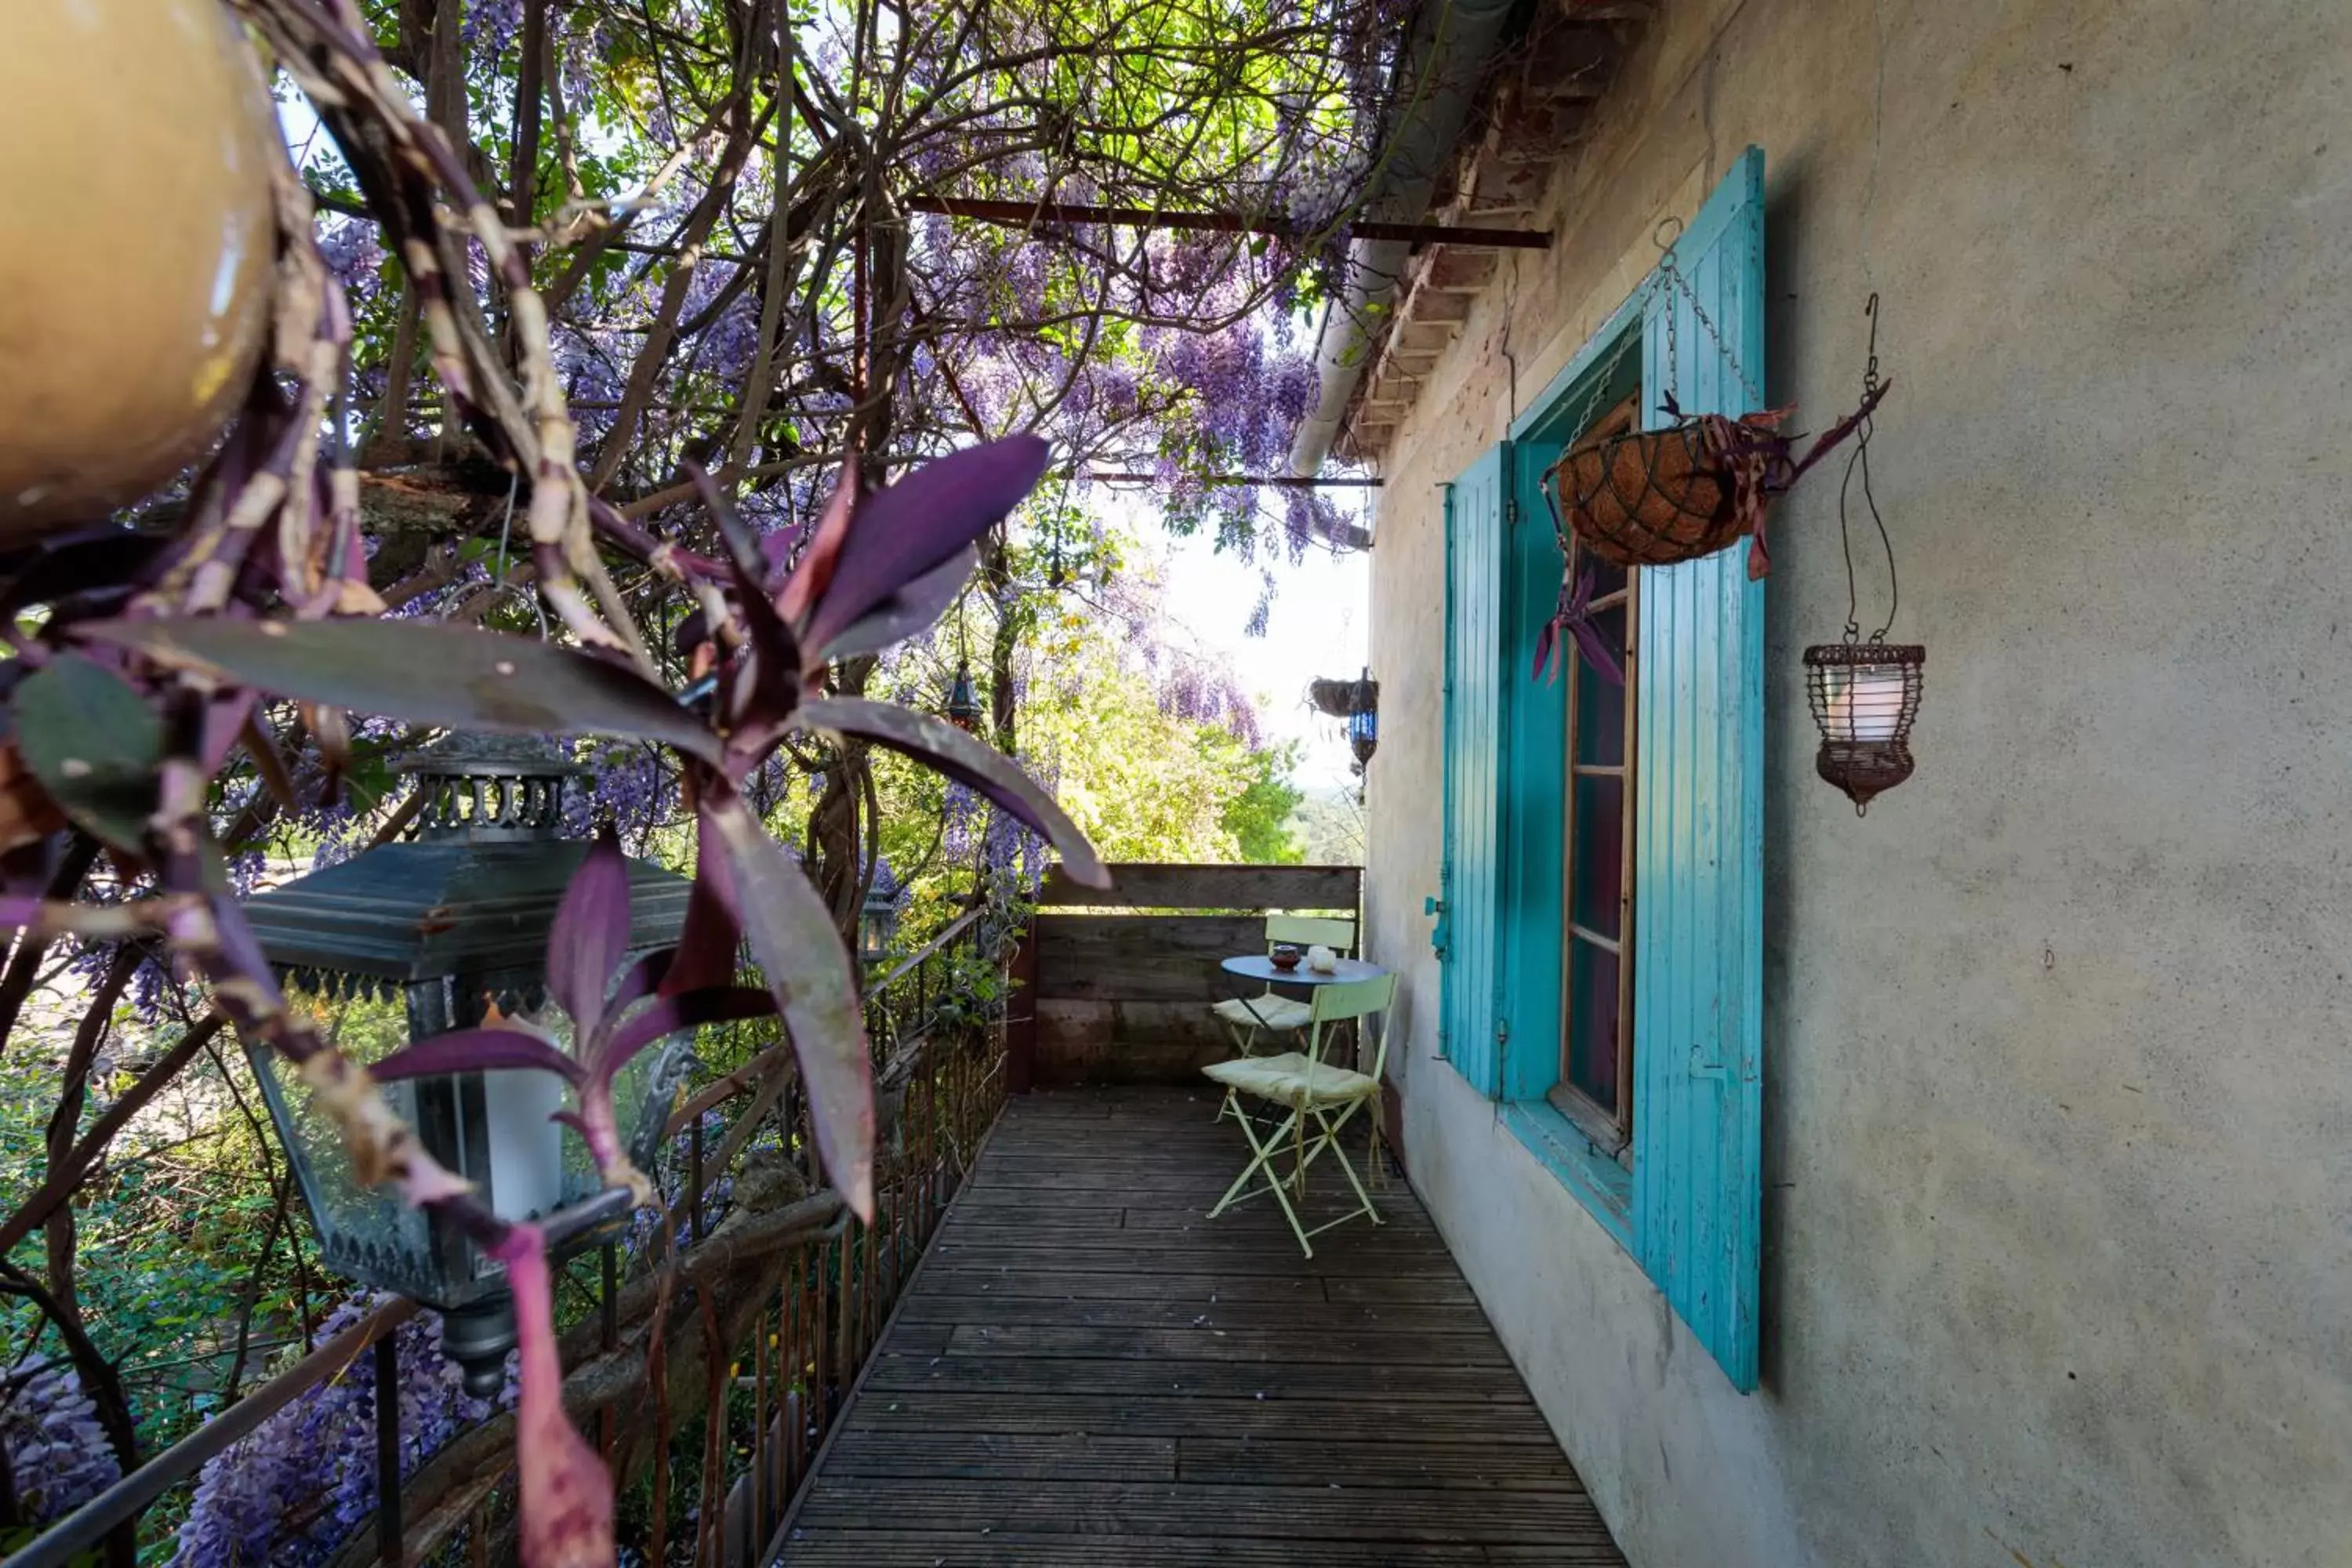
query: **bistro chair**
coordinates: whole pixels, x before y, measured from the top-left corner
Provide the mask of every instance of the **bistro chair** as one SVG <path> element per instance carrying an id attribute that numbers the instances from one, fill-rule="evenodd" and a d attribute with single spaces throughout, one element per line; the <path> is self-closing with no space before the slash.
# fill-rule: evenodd
<path id="1" fill-rule="evenodd" d="M 1313 1257 L 1310 1237 L 1360 1216 L 1383 1224 L 1369 1192 L 1341 1152 L 1335 1160 L 1359 1200 L 1358 1207 L 1310 1229 L 1304 1225 L 1293 1197 L 1304 1204 L 1307 1172 L 1325 1152 L 1337 1150 L 1339 1136 L 1360 1110 L 1374 1109 L 1373 1148 L 1377 1153 L 1379 1108 L 1396 976 L 1381 974 L 1365 980 L 1330 983 L 1318 989 L 1310 1005 L 1307 1051 L 1229 1060 L 1204 1068 L 1206 1075 L 1227 1088 L 1228 1099 L 1240 1094 L 1286 1109 L 1287 1115 L 1263 1137 L 1252 1118 L 1236 1110 L 1236 1120 L 1252 1149 L 1253 1158 L 1209 1213 L 1213 1219 L 1243 1199 L 1271 1192 L 1308 1258 Z M 1380 1015 L 1377 1027 L 1358 1022 L 1358 1034 L 1370 1029 L 1373 1041 L 1370 1073 L 1322 1060 L 1323 1049 L 1341 1024 L 1366 1019 Z M 1287 1141 L 1292 1159 L 1287 1174 L 1276 1170 L 1276 1160 Z M 1250 1183 L 1263 1172 L 1265 1185 L 1251 1189 Z"/>
<path id="2" fill-rule="evenodd" d="M 1270 987 L 1256 998 L 1228 998 L 1215 1004 L 1213 1010 L 1225 1025 L 1240 1056 L 1251 1057 L 1260 1034 L 1276 1037 L 1294 1035 L 1311 1022 L 1308 1004 L 1279 995 Z M 1354 945 L 1354 922 L 1337 919 L 1274 914 L 1265 918 L 1264 935 L 1267 952 L 1285 943 L 1304 951 L 1314 944 L 1330 947 L 1335 952 L 1345 953 Z M 1238 1110 L 1230 1090 L 1219 1106 L 1218 1121 Z"/>

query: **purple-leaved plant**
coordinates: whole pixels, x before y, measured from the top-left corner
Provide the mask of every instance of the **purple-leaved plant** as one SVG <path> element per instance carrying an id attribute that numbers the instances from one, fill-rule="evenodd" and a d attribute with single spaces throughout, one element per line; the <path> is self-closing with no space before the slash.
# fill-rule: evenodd
<path id="1" fill-rule="evenodd" d="M 616 1121 L 612 1090 L 616 1075 L 642 1050 L 668 1036 L 704 1024 L 762 1016 L 775 1009 L 768 990 L 725 984 L 670 989 L 666 980 L 677 967 L 667 951 L 628 962 L 631 908 L 627 862 L 609 828 L 599 837 L 575 873 L 550 930 L 546 962 L 550 995 L 572 1021 L 575 1049 L 568 1052 L 551 1036 L 519 1016 L 431 1037 L 394 1051 L 370 1069 L 378 1082 L 460 1070 L 532 1069 L 552 1072 L 572 1087 L 575 1105 L 556 1115 L 584 1140 L 607 1186 L 627 1186 L 643 1207 L 659 1201 L 649 1179 L 631 1163 Z"/>

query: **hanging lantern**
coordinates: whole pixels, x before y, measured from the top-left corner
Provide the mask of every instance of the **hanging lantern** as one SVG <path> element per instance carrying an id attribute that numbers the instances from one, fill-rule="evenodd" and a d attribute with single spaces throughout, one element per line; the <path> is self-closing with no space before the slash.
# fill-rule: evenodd
<path id="1" fill-rule="evenodd" d="M 887 870 L 878 872 L 861 906 L 860 934 L 860 957 L 868 966 L 877 966 L 888 959 L 899 922 L 898 901 L 895 882 L 888 879 Z"/>
<path id="2" fill-rule="evenodd" d="M 1908 742 L 1923 691 L 1925 647 L 1885 643 L 1901 600 L 1892 542 L 1873 492 L 1869 454 L 1875 426 L 1872 414 L 1888 384 L 1881 380 L 1876 352 L 1879 297 L 1873 292 L 1864 310 L 1870 321 L 1869 353 L 1863 378 L 1862 410 L 1853 424 L 1857 438 L 1839 495 L 1839 521 L 1849 585 L 1849 612 L 1842 643 L 1808 647 L 1803 654 L 1810 709 L 1822 737 L 1816 760 L 1817 774 L 1846 794 L 1861 816 L 1876 795 L 1906 781 L 1915 767 Z M 1879 535 L 1887 563 L 1891 600 L 1886 621 L 1865 639 L 1861 633 L 1847 504 L 1857 474 L 1863 500 Z"/>
<path id="3" fill-rule="evenodd" d="M 1862 816 L 1874 796 L 1907 780 L 1915 767 L 1907 742 L 1923 691 L 1924 647 L 1868 642 L 1812 646 L 1803 652 L 1810 707 L 1822 736 L 1815 766 L 1819 776 L 1845 792 Z"/>
<path id="4" fill-rule="evenodd" d="M 561 837 L 566 788 L 582 770 L 541 741 L 457 736 L 406 760 L 423 801 L 413 840 L 389 843 L 248 900 L 246 911 L 265 954 L 300 1001 L 331 1007 L 338 1047 L 362 1067 L 415 1040 L 548 1008 L 546 944 L 562 899 L 590 846 Z M 362 1284 L 399 1293 L 444 1313 L 444 1348 L 478 1396 L 498 1391 L 515 1328 L 503 1268 L 441 1217 L 354 1180 L 334 1126 L 311 1108 L 296 1072 L 265 1047 L 247 1046 L 255 1074 L 311 1211 L 326 1264 Z M 470 1070 L 399 1079 L 381 1089 L 431 1158 L 472 1184 L 490 1210 L 505 1220 L 539 1219 L 595 1198 L 603 1187 L 586 1146 L 549 1118 L 563 1105 L 557 1077 L 536 1070 Z M 646 1052 L 615 1080 L 615 1102 L 638 1169 L 651 1171 L 672 1098 L 691 1059 L 684 1035 L 659 1052 Z M 688 882 L 650 863 L 629 862 L 632 953 L 674 947 L 683 924 Z M 565 1253 L 617 1236 L 619 1220 L 567 1237 Z M 541 1025 L 568 1047 L 571 1024 L 555 1013 Z"/>
<path id="5" fill-rule="evenodd" d="M 943 715 L 949 721 L 968 731 L 976 731 L 982 715 L 968 662 L 960 660 L 945 707 Z"/>

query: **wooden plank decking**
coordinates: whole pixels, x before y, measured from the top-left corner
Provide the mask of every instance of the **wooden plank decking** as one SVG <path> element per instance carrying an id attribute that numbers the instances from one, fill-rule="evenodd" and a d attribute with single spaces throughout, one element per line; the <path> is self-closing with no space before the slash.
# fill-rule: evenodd
<path id="1" fill-rule="evenodd" d="M 1496 1563 L 1622 1564 L 1622 1557 L 1423 1212 L 1401 1181 L 1374 1191 L 1389 1224 L 1353 1223 L 1319 1237 L 1310 1261 L 1262 1197 L 1213 1223 L 1202 1217 L 1245 1155 L 1238 1130 L 1216 1123 L 1202 1090 L 1071 1090 L 1013 1100 L 921 1268 L 790 1524 L 781 1561 L 796 1568 L 1100 1568 L 1207 1563 L 1322 1568 Z M 1337 1171 L 1318 1167 L 1311 1211 L 1335 1213 L 1344 1184 Z"/>

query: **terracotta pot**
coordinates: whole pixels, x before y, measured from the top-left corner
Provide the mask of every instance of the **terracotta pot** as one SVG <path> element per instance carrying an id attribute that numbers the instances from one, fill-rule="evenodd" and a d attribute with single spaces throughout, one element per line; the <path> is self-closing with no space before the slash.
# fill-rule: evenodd
<path id="1" fill-rule="evenodd" d="M 10 9 L 7 47 L 0 49 L 0 183 L 14 216 L 0 230 L 0 547 L 103 515 L 160 485 L 213 442 L 247 390 L 268 323 L 275 239 L 269 160 L 284 157 L 273 108 L 251 52 L 220 0 L 46 0 Z"/>

